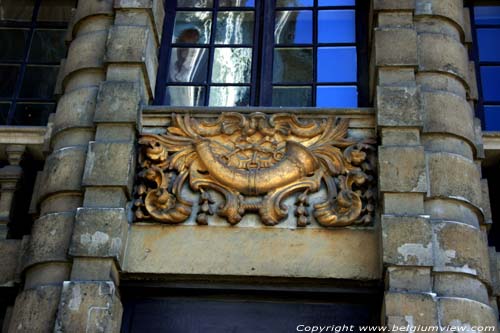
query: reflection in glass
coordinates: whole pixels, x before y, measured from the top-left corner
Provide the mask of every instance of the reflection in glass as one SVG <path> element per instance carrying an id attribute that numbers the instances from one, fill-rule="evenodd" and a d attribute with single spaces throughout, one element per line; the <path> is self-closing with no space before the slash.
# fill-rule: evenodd
<path id="1" fill-rule="evenodd" d="M 317 86 L 316 103 L 316 107 L 335 107 L 340 108 L 353 107 L 357 107 L 357 86 Z"/>
<path id="2" fill-rule="evenodd" d="M 283 87 L 273 87 L 272 98 L 272 106 L 289 106 L 304 107 L 312 105 L 312 88 L 308 86 L 304 86 L 296 87 L 298 86 L 287 87 Z"/>
<path id="3" fill-rule="evenodd" d="M 480 61 L 500 61 L 500 29 L 477 29 L 478 44 Z"/>
<path id="4" fill-rule="evenodd" d="M 500 131 L 500 106 L 484 106 L 485 128 L 485 130 L 494 131 Z"/>
<path id="5" fill-rule="evenodd" d="M 474 19 L 476 24 L 500 24 L 500 6 L 475 6 L 474 9 Z"/>
<path id="6" fill-rule="evenodd" d="M 277 0 L 276 3 L 276 7 L 302 7 L 313 6 L 314 2 L 313 0 Z"/>
<path id="7" fill-rule="evenodd" d="M 34 5 L 34 0 L 2 0 L 0 3 L 0 21 L 31 21 L 33 13 Z"/>
<path id="8" fill-rule="evenodd" d="M 318 0 L 318 5 L 321 6 L 354 6 L 355 4 L 355 0 Z"/>
<path id="9" fill-rule="evenodd" d="M 226 107 L 243 106 L 248 106 L 250 98 L 250 88 L 243 86 L 216 86 L 210 88 L 209 106 L 222 106 Z"/>
<path id="10" fill-rule="evenodd" d="M 308 10 L 301 11 L 276 11 L 275 36 L 275 44 L 289 44 L 312 43 L 312 11 Z"/>
<path id="11" fill-rule="evenodd" d="M 177 0 L 177 7 L 179 8 L 184 7 L 188 8 L 189 7 L 198 8 L 202 8 L 213 7 L 213 0 Z"/>
<path id="12" fill-rule="evenodd" d="M 65 36 L 66 32 L 63 30 L 36 30 L 34 34 L 32 43 L 30 51 L 29 62 L 48 62 L 57 63 L 66 55 Z"/>
<path id="13" fill-rule="evenodd" d="M 215 43 L 218 44 L 252 44 L 253 40 L 254 22 L 254 13 L 247 11 L 224 11 L 217 14 L 217 23 Z"/>
<path id="14" fill-rule="evenodd" d="M 355 43 L 355 14 L 354 10 L 320 10 L 318 14 L 318 43 Z"/>
<path id="15" fill-rule="evenodd" d="M 317 70 L 317 78 L 318 82 L 357 82 L 357 68 L 356 47 L 319 47 L 317 56 L 318 61 Z"/>
<path id="16" fill-rule="evenodd" d="M 200 106 L 204 105 L 205 95 L 205 87 L 197 86 L 167 86 L 167 104 L 173 106 Z"/>
<path id="17" fill-rule="evenodd" d="M 480 69 L 483 93 L 483 97 L 485 101 L 500 101 L 500 66 L 485 66 Z"/>
<path id="18" fill-rule="evenodd" d="M 47 124 L 49 115 L 55 111 L 55 104 L 43 104 L 21 103 L 16 104 L 16 108 L 13 121 L 14 125 L 38 126 Z"/>
<path id="19" fill-rule="evenodd" d="M 219 0 L 219 7 L 254 7 L 255 3 L 255 1 L 253 0 Z"/>
<path id="20" fill-rule="evenodd" d="M 7 123 L 8 115 L 10 107 L 10 103 L 0 103 L 0 125 L 4 125 Z"/>
<path id="21" fill-rule="evenodd" d="M 208 49 L 204 48 L 172 48 L 170 60 L 168 82 L 206 82 L 207 77 L 208 57 Z"/>
<path id="22" fill-rule="evenodd" d="M 211 82 L 216 83 L 249 83 L 251 78 L 252 54 L 252 48 L 215 48 Z"/>
<path id="23" fill-rule="evenodd" d="M 274 52 L 273 67 L 273 82 L 276 83 L 301 82 L 312 82 L 313 78 L 313 52 L 312 48 L 276 48 Z"/>
<path id="24" fill-rule="evenodd" d="M 14 29 L 0 29 L 0 60 L 5 61 L 21 61 L 23 60 L 28 30 Z"/>
<path id="25" fill-rule="evenodd" d="M 210 36 L 212 20 L 212 12 L 208 11 L 195 11 L 197 12 L 177 11 L 174 28 L 174 33 L 172 39 L 172 43 L 187 44 L 207 44 L 210 40 Z"/>
<path id="26" fill-rule="evenodd" d="M 22 85 L 20 95 L 20 97 L 25 98 L 52 99 L 53 95 L 59 67 L 57 66 L 27 66 Z M 43 77 L 43 80 L 39 79 Z"/>
<path id="27" fill-rule="evenodd" d="M 37 19 L 38 21 L 51 22 L 67 22 L 70 20 L 75 3 L 74 1 L 62 0 L 42 0 Z"/>
<path id="28" fill-rule="evenodd" d="M 16 82 L 19 69 L 19 66 L 0 65 L 0 97 L 11 97 L 13 93 Z"/>

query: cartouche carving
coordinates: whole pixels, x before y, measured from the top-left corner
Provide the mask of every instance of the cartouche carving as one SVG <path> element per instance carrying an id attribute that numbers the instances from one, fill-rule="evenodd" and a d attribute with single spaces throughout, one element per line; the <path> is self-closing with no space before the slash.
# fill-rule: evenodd
<path id="1" fill-rule="evenodd" d="M 347 137 L 349 120 L 344 118 L 327 117 L 303 120 L 292 114 L 280 114 L 268 115 L 261 113 L 246 115 L 235 113 L 223 113 L 216 119 L 205 120 L 187 115 L 172 115 L 172 124 L 163 135 L 143 135 L 139 141 L 141 148 L 139 162 L 141 170 L 138 175 L 139 183 L 136 187 L 135 216 L 138 221 L 150 220 L 168 223 L 180 223 L 186 221 L 192 213 L 194 203 L 183 197 L 183 189 L 187 183 L 193 192 L 199 193 L 199 199 L 196 220 L 198 224 L 208 224 L 209 216 L 216 214 L 224 218 L 231 224 L 237 224 L 247 212 L 257 213 L 264 225 L 275 225 L 287 217 L 289 208 L 282 203 L 285 199 L 298 192 L 294 214 L 298 226 L 305 226 L 310 223 L 310 209 L 319 224 L 328 227 L 370 224 L 373 219 L 374 203 L 374 180 L 373 143 L 370 139 L 360 142 Z M 319 191 L 324 184 L 326 196 L 313 206 L 308 203 L 310 195 Z M 214 191 L 223 195 L 225 201 L 218 207 L 214 207 L 216 201 L 212 197 Z"/>

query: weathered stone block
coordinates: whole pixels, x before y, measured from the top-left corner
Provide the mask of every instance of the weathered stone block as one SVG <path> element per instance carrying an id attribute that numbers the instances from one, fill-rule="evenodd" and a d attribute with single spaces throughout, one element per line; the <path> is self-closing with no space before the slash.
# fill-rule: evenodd
<path id="1" fill-rule="evenodd" d="M 492 219 L 491 206 L 490 200 L 488 183 L 487 179 L 481 179 L 482 202 L 481 206 L 484 216 L 484 223 L 487 224 L 491 224 L 493 223 Z"/>
<path id="2" fill-rule="evenodd" d="M 415 86 L 395 87 L 393 86 L 389 87 L 379 86 L 377 89 L 377 110 L 378 126 L 422 126 L 420 103 L 418 90 Z"/>
<path id="3" fill-rule="evenodd" d="M 107 81 L 102 83 L 99 92 L 97 106 L 94 121 L 98 123 L 103 122 L 112 122 L 119 123 L 123 122 L 128 123 L 138 123 L 139 106 L 141 101 L 139 86 L 132 82 L 111 82 Z"/>
<path id="4" fill-rule="evenodd" d="M 34 289 L 28 289 L 23 291 L 17 296 L 8 333 L 29 332 L 53 332 L 56 315 L 61 293 L 61 286 L 40 286 Z"/>
<path id="5" fill-rule="evenodd" d="M 450 328 L 442 331 L 444 333 L 461 332 L 478 332 L 478 326 L 480 326 L 482 331 L 487 327 L 494 328 L 489 332 L 498 332 L 498 323 L 493 309 L 489 306 L 472 300 L 456 298 L 439 298 L 438 303 L 439 315 L 441 326 Z M 476 330 L 471 330 L 474 325 Z M 459 328 L 453 329 L 453 326 Z"/>
<path id="6" fill-rule="evenodd" d="M 135 161 L 134 146 L 133 142 L 113 142 L 109 143 L 95 142 L 90 142 L 87 157 L 83 181 L 84 186 L 113 186 L 122 187 L 128 190 L 130 195 L 133 179 L 133 173 Z"/>
<path id="7" fill-rule="evenodd" d="M 74 213 L 70 212 L 68 213 L 56 213 L 45 215 L 36 220 L 33 225 L 31 241 L 26 256 L 26 260 L 24 263 L 24 267 L 43 262 L 58 261 L 68 261 L 67 252 L 73 227 Z"/>
<path id="8" fill-rule="evenodd" d="M 434 239 L 435 259 L 435 271 L 468 273 L 467 274 L 477 275 L 484 283 L 489 283 L 490 279 L 490 275 L 488 253 L 486 237 L 480 230 L 465 224 L 452 222 L 435 222 L 433 225 L 435 235 Z"/>
<path id="9" fill-rule="evenodd" d="M 431 269 L 428 267 L 397 267 L 391 266 L 387 268 L 386 279 L 387 290 L 395 292 L 430 292 L 433 288 L 432 284 Z"/>
<path id="10" fill-rule="evenodd" d="M 405 265 L 416 266 L 433 266 L 432 228 L 429 220 L 422 217 L 407 217 L 383 215 L 382 220 L 383 259 L 385 264 Z"/>
<path id="11" fill-rule="evenodd" d="M 391 215 L 420 215 L 424 214 L 424 193 L 383 193 L 383 201 L 384 213 Z"/>
<path id="12" fill-rule="evenodd" d="M 9 240 L 5 239 L 0 241 L 0 286 L 13 286 L 18 278 L 17 273 L 16 275 L 21 249 L 21 240 Z"/>
<path id="13" fill-rule="evenodd" d="M 126 206 L 128 200 L 122 188 L 98 187 L 88 187 L 85 191 L 85 197 L 83 205 L 84 207 L 93 208 L 122 208 Z"/>
<path id="14" fill-rule="evenodd" d="M 126 213 L 123 208 L 80 208 L 77 212 L 75 225 L 70 250 L 70 254 L 74 256 L 93 257 L 110 257 L 119 260 L 122 258 L 122 254 L 127 236 L 128 221 Z"/>
<path id="15" fill-rule="evenodd" d="M 435 153 L 443 152 L 460 155 L 467 159 L 474 160 L 474 155 L 471 144 L 467 141 L 464 141 L 463 138 L 452 136 L 447 134 L 443 134 L 433 133 L 432 135 L 428 135 L 424 134 L 422 137 L 422 142 L 424 146 L 426 152 L 437 152 Z"/>
<path id="16" fill-rule="evenodd" d="M 58 314 L 57 320 L 55 325 L 54 332 L 60 333 L 67 332 L 87 332 L 118 333 L 120 330 L 123 308 L 116 292 L 114 283 L 110 281 L 80 282 L 75 282 L 65 281 L 63 289 Z"/>
<path id="17" fill-rule="evenodd" d="M 453 198 L 447 199 L 435 199 L 427 199 L 424 204 L 425 206 L 425 214 L 430 216 L 432 220 L 443 220 L 459 222 L 470 225 L 474 227 L 479 228 L 480 213 L 466 202 L 455 200 Z"/>
<path id="18" fill-rule="evenodd" d="M 468 93 L 469 99 L 476 101 L 478 100 L 479 95 L 477 83 L 477 79 L 475 67 L 475 63 L 472 61 L 470 62 L 469 63 L 469 81 L 468 81 L 470 89 L 469 88 Z"/>
<path id="19" fill-rule="evenodd" d="M 435 273 L 434 278 L 434 290 L 438 295 L 440 297 L 457 297 L 471 299 L 485 304 L 489 304 L 489 297 L 487 288 L 485 284 L 474 277 L 463 274 Z"/>
<path id="20" fill-rule="evenodd" d="M 75 15 L 75 23 L 87 17 L 97 15 L 113 15 L 113 0 L 86 0 L 78 4 L 77 9 Z"/>
<path id="21" fill-rule="evenodd" d="M 378 85 L 383 86 L 394 86 L 398 87 L 407 86 L 415 86 L 415 82 L 416 78 L 414 68 L 390 67 L 382 67 L 378 69 L 377 77 L 378 81 Z"/>
<path id="22" fill-rule="evenodd" d="M 93 119 L 98 89 L 95 87 L 87 87 L 65 93 L 60 99 L 58 103 L 57 110 L 54 121 L 54 132 L 58 132 L 65 129 L 73 127 L 93 127 Z"/>
<path id="23" fill-rule="evenodd" d="M 427 155 L 429 182 L 429 197 L 449 197 L 454 199 L 465 200 L 479 207 L 481 205 L 482 195 L 480 180 L 480 174 L 477 167 L 474 162 L 459 155 L 444 153 L 431 153 Z"/>
<path id="24" fill-rule="evenodd" d="M 460 41 L 448 36 L 442 34 L 428 33 L 422 33 L 418 35 L 419 70 L 424 71 L 440 71 L 455 75 L 462 79 L 464 83 L 468 81 L 468 71 L 469 73 L 467 50 Z"/>
<path id="25" fill-rule="evenodd" d="M 473 113 L 467 101 L 461 97 L 452 93 L 440 92 L 427 92 L 422 94 L 422 99 L 425 112 L 424 132 L 443 133 L 450 133 L 464 138 L 470 141 L 471 145 L 475 140 L 473 121 Z"/>
<path id="26" fill-rule="evenodd" d="M 420 146 L 420 132 L 418 128 L 396 128 L 389 127 L 385 128 L 380 128 L 380 135 L 382 139 L 382 146 Z"/>
<path id="27" fill-rule="evenodd" d="M 397 12 L 380 12 L 377 17 L 378 23 L 378 27 L 393 27 L 391 28 L 407 27 L 411 28 L 413 25 L 413 14 L 409 11 L 403 12 L 399 11 Z"/>
<path id="28" fill-rule="evenodd" d="M 415 0 L 374 0 L 373 4 L 374 8 L 374 10 L 411 10 L 415 9 Z"/>
<path id="29" fill-rule="evenodd" d="M 423 326 L 438 325 L 437 304 L 431 295 L 427 294 L 411 294 L 390 292 L 385 295 L 384 303 L 386 316 L 404 317 L 406 322 L 403 326 L 411 325 L 416 326 L 420 325 Z"/>
<path id="30" fill-rule="evenodd" d="M 108 34 L 108 30 L 103 30 L 81 35 L 72 41 L 68 51 L 68 55 L 65 67 L 65 76 L 68 76 L 69 74 L 82 69 L 102 68 L 103 64 L 106 42 Z"/>
<path id="31" fill-rule="evenodd" d="M 375 58 L 377 66 L 415 66 L 418 64 L 417 55 L 417 35 L 416 30 L 407 28 L 390 29 L 386 28 L 377 28 L 375 31 Z"/>
<path id="32" fill-rule="evenodd" d="M 81 184 L 86 154 L 86 149 L 79 147 L 70 147 L 55 151 L 47 158 L 43 173 L 43 179 L 40 188 L 40 199 L 51 193 L 64 192 L 77 192 L 81 191 Z"/>
<path id="33" fill-rule="evenodd" d="M 424 150 L 422 146 L 402 147 L 391 146 L 387 148 L 383 146 L 379 148 L 379 181 L 380 191 L 385 192 L 427 192 L 427 179 L 425 169 L 425 165 Z"/>
<path id="34" fill-rule="evenodd" d="M 417 16 L 421 15 L 428 16 L 428 15 L 445 17 L 455 22 L 458 26 L 463 27 L 463 1 L 451 0 L 416 0 L 416 6 L 415 15 Z"/>

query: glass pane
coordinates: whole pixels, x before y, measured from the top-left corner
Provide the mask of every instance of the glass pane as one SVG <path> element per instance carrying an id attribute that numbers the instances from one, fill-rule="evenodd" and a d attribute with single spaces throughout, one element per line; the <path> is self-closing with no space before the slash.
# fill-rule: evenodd
<path id="1" fill-rule="evenodd" d="M 316 102 L 316 106 L 321 107 L 335 107 L 339 108 L 352 107 L 357 107 L 357 86 L 318 86 L 317 89 Z"/>
<path id="2" fill-rule="evenodd" d="M 355 43 L 355 14 L 354 10 L 323 10 L 318 12 L 318 43 Z"/>
<path id="3" fill-rule="evenodd" d="M 166 104 L 174 106 L 203 106 L 205 98 L 205 87 L 195 86 L 168 86 L 167 89 L 167 100 Z"/>
<path id="4" fill-rule="evenodd" d="M 0 97 L 5 97 L 9 98 L 13 95 L 19 69 L 19 66 L 14 66 L 0 65 Z"/>
<path id="5" fill-rule="evenodd" d="M 288 82 L 312 82 L 313 78 L 313 52 L 312 48 L 276 48 L 274 52 L 273 67 L 273 83 Z"/>
<path id="6" fill-rule="evenodd" d="M 500 61 L 500 43 L 499 45 L 500 37 L 500 29 L 477 29 L 478 44 L 479 54 L 480 61 Z"/>
<path id="7" fill-rule="evenodd" d="M 38 21 L 53 22 L 68 22 L 71 17 L 73 8 L 75 7 L 75 1 L 61 0 L 42 0 L 37 19 Z"/>
<path id="8" fill-rule="evenodd" d="M 177 0 L 177 7 L 187 7 L 202 8 L 213 7 L 213 0 Z"/>
<path id="9" fill-rule="evenodd" d="M 318 5 L 321 6 L 354 6 L 355 4 L 355 0 L 318 0 Z"/>
<path id="10" fill-rule="evenodd" d="M 210 42 L 210 36 L 212 20 L 212 12 L 208 11 L 186 12 L 178 11 L 176 15 L 174 30 L 174 34 L 172 38 L 172 43 L 202 44 L 206 44 Z"/>
<path id="11" fill-rule="evenodd" d="M 24 57 L 24 53 L 26 45 L 26 41 L 28 34 L 29 30 L 11 29 L 0 29 L 0 60 L 5 61 L 17 61 L 22 62 Z"/>
<path id="12" fill-rule="evenodd" d="M 49 115 L 55 111 L 55 104 L 30 104 L 20 103 L 16 105 L 13 123 L 16 125 L 20 125 L 39 126 L 46 125 L 48 120 Z"/>
<path id="13" fill-rule="evenodd" d="M 500 101 L 500 66 L 490 66 L 486 67 L 481 67 L 480 71 L 481 75 L 483 98 L 486 101 Z"/>
<path id="14" fill-rule="evenodd" d="M 7 124 L 8 115 L 10 107 L 10 103 L 0 103 L 0 125 L 4 125 Z"/>
<path id="15" fill-rule="evenodd" d="M 500 106 L 484 106 L 485 126 L 485 130 L 494 131 L 500 131 Z"/>
<path id="16" fill-rule="evenodd" d="M 211 87 L 210 89 L 209 106 L 223 106 L 227 107 L 240 106 L 248 106 L 250 98 L 250 87 L 232 86 L 216 87 Z"/>
<path id="17" fill-rule="evenodd" d="M 249 83 L 251 79 L 252 53 L 252 48 L 215 48 L 214 59 L 212 74 L 212 78 L 211 82 L 216 83 Z"/>
<path id="18" fill-rule="evenodd" d="M 34 0 L 2 0 L 0 3 L 0 21 L 31 21 L 33 13 L 34 5 Z"/>
<path id="19" fill-rule="evenodd" d="M 57 66 L 27 66 L 22 85 L 21 90 L 20 97 L 23 98 L 52 99 L 53 95 L 59 67 Z"/>
<path id="20" fill-rule="evenodd" d="M 306 10 L 302 11 L 276 11 L 275 38 L 275 44 L 296 44 L 305 43 L 309 44 L 312 43 L 312 11 Z"/>
<path id="21" fill-rule="evenodd" d="M 217 16 L 217 23 L 215 43 L 218 44 L 253 44 L 254 18 L 254 12 L 232 11 L 226 11 L 224 12 L 219 12 Z"/>
<path id="22" fill-rule="evenodd" d="M 357 82 L 357 68 L 356 47 L 320 47 L 318 49 L 317 82 Z"/>
<path id="23" fill-rule="evenodd" d="M 294 106 L 299 107 L 312 106 L 312 88 L 307 86 L 305 87 L 273 87 L 272 100 L 272 106 Z"/>
<path id="24" fill-rule="evenodd" d="M 277 0 L 276 3 L 276 7 L 304 7 L 313 6 L 314 2 L 313 0 Z"/>
<path id="25" fill-rule="evenodd" d="M 255 3 L 255 1 L 253 0 L 219 0 L 219 7 L 254 7 Z"/>
<path id="26" fill-rule="evenodd" d="M 66 53 L 65 36 L 66 32 L 62 30 L 36 30 L 33 37 L 32 45 L 30 51 L 29 62 L 54 63 L 59 63 L 60 60 L 65 57 Z"/>
<path id="27" fill-rule="evenodd" d="M 500 24 L 500 6 L 478 6 L 474 7 L 474 19 L 476 24 Z"/>
<path id="28" fill-rule="evenodd" d="M 206 82 L 207 78 L 208 58 L 208 49 L 204 48 L 172 48 L 170 61 L 168 82 Z"/>

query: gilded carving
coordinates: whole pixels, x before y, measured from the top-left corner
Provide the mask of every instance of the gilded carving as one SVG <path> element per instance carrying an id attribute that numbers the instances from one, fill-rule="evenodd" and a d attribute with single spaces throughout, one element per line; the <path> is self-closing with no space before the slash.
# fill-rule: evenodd
<path id="1" fill-rule="evenodd" d="M 158 135 L 148 134 L 142 135 L 139 142 L 140 147 L 138 183 L 135 190 L 135 216 L 138 221 L 149 220 L 172 224 L 185 222 L 192 215 L 195 204 L 184 195 L 187 186 L 199 196 L 196 214 L 196 222 L 203 225 L 209 223 L 209 216 L 216 214 L 224 218 L 231 224 L 238 224 L 246 213 L 258 214 L 264 225 L 276 225 L 288 217 L 288 208 L 283 201 L 291 196 L 296 195 L 294 216 L 299 227 L 310 224 L 311 214 L 320 225 L 332 227 L 369 224 L 373 220 L 374 202 L 374 146 L 371 140 L 360 141 L 348 137 L 349 119 L 330 117 L 303 119 L 291 114 L 279 114 L 269 115 L 261 113 L 247 115 L 227 112 L 216 118 L 198 118 L 188 115 L 172 115 L 172 123 L 165 134 Z M 326 194 L 315 204 L 309 204 L 310 196 L 321 190 Z M 213 196 L 217 192 L 223 196 L 223 202 L 217 206 Z"/>

